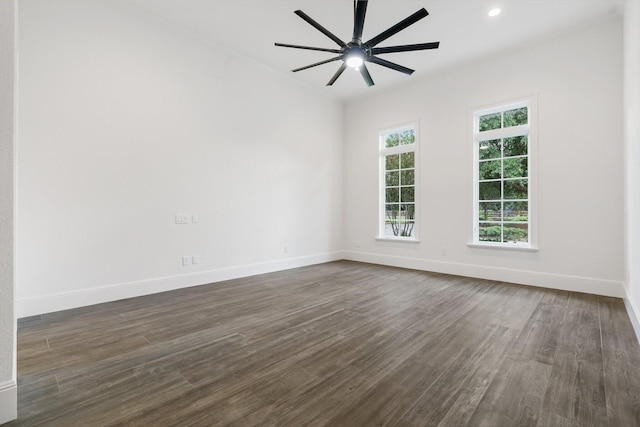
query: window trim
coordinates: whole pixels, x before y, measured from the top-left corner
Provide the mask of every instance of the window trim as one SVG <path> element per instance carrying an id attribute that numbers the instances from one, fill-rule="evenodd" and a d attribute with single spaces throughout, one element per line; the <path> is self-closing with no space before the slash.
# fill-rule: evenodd
<path id="1" fill-rule="evenodd" d="M 469 122 L 471 126 L 470 138 L 471 156 L 471 209 L 468 247 L 533 252 L 538 252 L 538 226 L 539 222 L 538 211 L 538 149 L 539 145 L 537 131 L 538 125 L 537 94 L 512 100 L 493 104 L 486 106 L 469 109 Z M 529 187 L 528 202 L 529 243 L 491 242 L 479 241 L 477 232 L 479 219 L 478 198 L 479 200 L 478 187 L 479 174 L 478 169 L 478 145 L 480 140 L 497 139 L 517 135 L 521 135 L 523 131 L 528 131 L 528 183 Z M 527 125 L 522 125 L 486 131 L 479 133 L 479 116 L 510 110 L 528 105 L 529 115 L 529 121 Z"/>
<path id="2" fill-rule="evenodd" d="M 419 232 L 420 228 L 419 219 L 419 177 L 420 173 L 419 164 L 419 121 L 416 120 L 389 127 L 381 128 L 378 131 L 378 157 L 379 161 L 378 174 L 378 187 L 379 191 L 378 200 L 378 230 L 374 240 L 383 241 L 419 243 Z M 385 202 L 385 156 L 407 152 L 414 152 L 414 220 L 413 237 L 393 236 L 389 236 L 385 235 L 385 221 L 386 217 Z M 400 146 L 385 148 L 384 135 L 391 133 L 403 131 L 409 129 L 413 129 L 414 133 L 414 143 L 410 145 Z"/>

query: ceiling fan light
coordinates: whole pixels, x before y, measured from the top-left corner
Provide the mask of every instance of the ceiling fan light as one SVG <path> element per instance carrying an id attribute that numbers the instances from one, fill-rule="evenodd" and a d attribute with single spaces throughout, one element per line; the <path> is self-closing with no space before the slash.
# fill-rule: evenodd
<path id="1" fill-rule="evenodd" d="M 345 61 L 346 65 L 353 68 L 357 68 L 361 66 L 362 65 L 364 61 L 362 57 L 362 56 L 356 54 L 352 54 L 348 56 L 347 57 Z"/>

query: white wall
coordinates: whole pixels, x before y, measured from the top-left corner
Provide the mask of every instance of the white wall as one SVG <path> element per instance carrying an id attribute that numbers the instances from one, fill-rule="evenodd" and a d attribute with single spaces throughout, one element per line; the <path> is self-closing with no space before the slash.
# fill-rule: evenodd
<path id="1" fill-rule="evenodd" d="M 91 0 L 26 0 L 20 2 L 20 62 L 17 249 L 18 317 L 135 295 L 342 258 L 342 106 L 321 93 L 295 83 L 291 79 L 233 53 L 107 1 Z M 198 214 L 199 223 L 179 226 L 174 223 L 175 213 Z M 199 255 L 199 265 L 183 267 L 182 255 Z"/>
<path id="2" fill-rule="evenodd" d="M 16 4 L 15 0 L 0 0 L 0 424 L 16 418 L 17 400 L 16 373 L 16 327 L 14 313 L 14 241 L 13 237 L 14 229 L 14 126 L 15 116 L 14 111 L 15 75 L 15 16 Z"/>
<path id="3" fill-rule="evenodd" d="M 346 253 L 347 258 L 616 296 L 624 296 L 622 129 L 622 25 L 615 18 L 428 78 L 401 89 L 348 102 L 346 107 L 269 69 L 110 2 L 94 0 L 21 1 L 17 248 L 18 317 L 147 293 L 340 258 Z M 519 252 L 470 248 L 471 157 L 468 116 L 471 108 L 536 94 L 539 108 L 539 252 Z M 420 244 L 377 242 L 377 138 L 379 129 L 415 120 L 421 122 Z M 174 225 L 175 213 L 199 214 L 198 224 Z M 199 255 L 199 265 L 182 267 L 182 255 Z"/>
<path id="4" fill-rule="evenodd" d="M 625 209 L 626 239 L 625 243 L 626 251 L 626 270 L 627 306 L 637 334 L 640 337 L 640 272 L 640 226 L 637 221 L 640 216 L 640 2 L 635 0 L 628 0 L 625 5 L 624 38 L 624 107 L 625 124 L 624 129 L 625 153 L 625 178 L 626 200 Z"/>
<path id="5" fill-rule="evenodd" d="M 618 16 L 473 64 L 419 80 L 409 86 L 379 95 L 347 102 L 345 116 L 345 229 L 347 256 L 351 259 L 542 286 L 619 296 L 623 295 L 622 83 L 622 25 Z M 470 247 L 472 212 L 472 163 L 469 110 L 531 95 L 537 96 L 538 118 L 539 252 L 520 252 Z M 375 241 L 378 219 L 378 134 L 380 129 L 415 120 L 420 121 L 419 243 Z"/>

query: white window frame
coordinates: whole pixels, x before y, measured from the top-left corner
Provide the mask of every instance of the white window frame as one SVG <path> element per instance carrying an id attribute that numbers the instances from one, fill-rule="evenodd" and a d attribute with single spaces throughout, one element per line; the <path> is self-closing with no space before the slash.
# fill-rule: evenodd
<path id="1" fill-rule="evenodd" d="M 468 246 L 483 248 L 508 249 L 530 251 L 538 251 L 538 206 L 537 163 L 538 159 L 537 116 L 537 96 L 531 96 L 512 101 L 504 102 L 487 107 L 477 108 L 470 110 L 470 120 L 472 124 L 472 148 L 473 194 L 471 238 Z M 479 240 L 479 167 L 479 142 L 488 140 L 505 138 L 527 134 L 528 182 L 528 242 L 488 242 Z M 479 118 L 489 114 L 508 111 L 514 109 L 524 107 L 528 107 L 528 124 L 479 132 Z"/>
<path id="2" fill-rule="evenodd" d="M 379 208 L 378 231 L 377 239 L 387 241 L 410 242 L 419 243 L 419 146 L 419 123 L 415 121 L 379 130 Z M 388 236 L 385 233 L 386 215 L 385 191 L 386 183 L 385 176 L 386 170 L 385 157 L 390 155 L 406 153 L 414 151 L 414 224 L 412 237 L 396 236 Z M 400 132 L 410 129 L 414 130 L 414 143 L 409 145 L 405 145 L 387 148 L 385 146 L 385 136 L 391 133 Z"/>

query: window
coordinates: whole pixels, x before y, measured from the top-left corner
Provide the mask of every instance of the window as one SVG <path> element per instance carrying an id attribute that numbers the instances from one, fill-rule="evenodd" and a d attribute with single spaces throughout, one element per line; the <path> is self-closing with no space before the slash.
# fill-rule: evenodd
<path id="1" fill-rule="evenodd" d="M 414 124 L 381 132 L 380 137 L 381 186 L 380 221 L 379 237 L 388 239 L 409 240 L 416 240 L 417 231 L 416 226 L 416 168 L 416 130 Z"/>
<path id="2" fill-rule="evenodd" d="M 473 227 L 475 244 L 532 248 L 532 226 L 531 222 L 532 200 L 531 180 L 532 160 L 531 156 L 532 136 L 532 115 L 531 100 L 519 102 L 474 112 L 474 222 Z"/>

